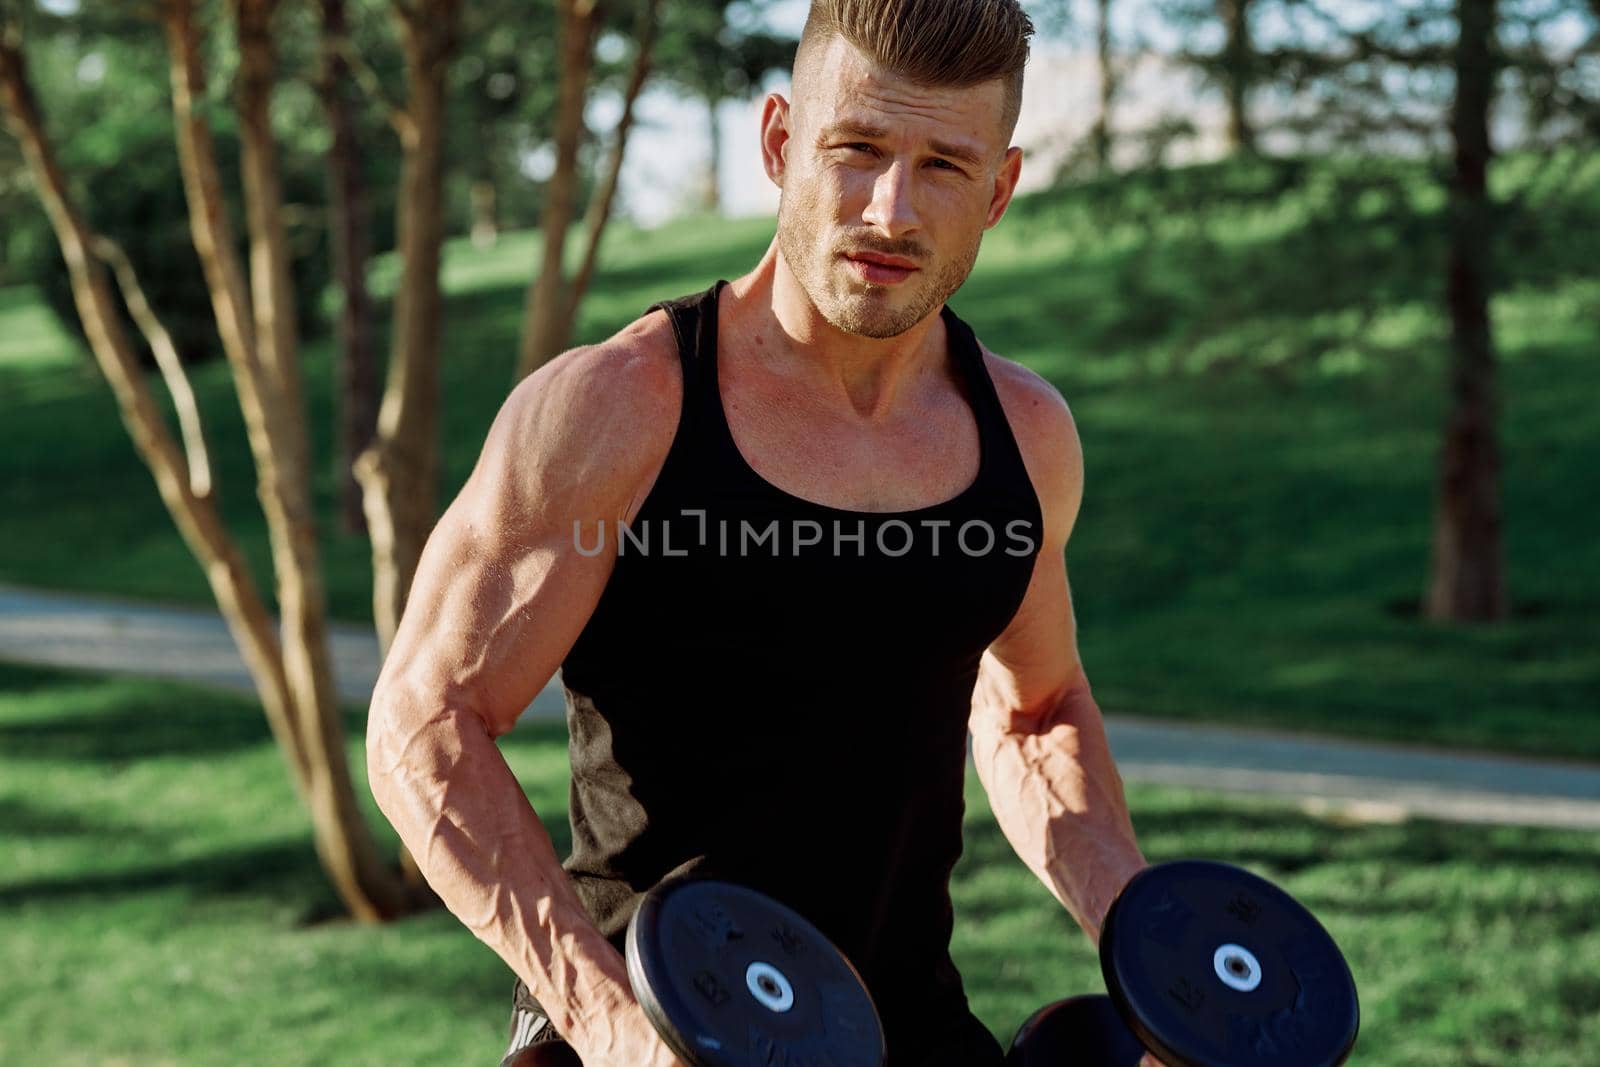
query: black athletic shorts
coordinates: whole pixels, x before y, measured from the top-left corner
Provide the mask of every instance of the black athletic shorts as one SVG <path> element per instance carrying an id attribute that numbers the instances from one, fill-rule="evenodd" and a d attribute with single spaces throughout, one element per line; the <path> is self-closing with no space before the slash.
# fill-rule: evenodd
<path id="1" fill-rule="evenodd" d="M 1001 1048 L 992 1036 L 969 1017 L 958 1031 L 941 1040 L 938 1053 L 920 1063 L 917 1067 L 1001 1067 L 1003 1056 Z M 542 1044 L 565 1044 L 548 1019 L 532 999 L 525 985 L 518 979 L 515 986 L 509 1046 L 501 1061 L 500 1067 L 510 1067 L 519 1053 L 530 1047 Z"/>

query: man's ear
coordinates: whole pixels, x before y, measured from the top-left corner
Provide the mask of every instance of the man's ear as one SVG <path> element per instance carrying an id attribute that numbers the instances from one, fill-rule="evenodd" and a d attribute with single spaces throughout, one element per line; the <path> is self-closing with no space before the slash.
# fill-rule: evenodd
<path id="1" fill-rule="evenodd" d="M 1020 177 L 1023 149 L 1013 145 L 1007 152 L 996 174 L 991 203 L 985 229 L 993 228 L 1002 218 L 1014 194 Z"/>
<path id="2" fill-rule="evenodd" d="M 776 186 L 782 189 L 787 165 L 787 149 L 791 136 L 791 108 L 789 103 L 781 94 L 772 93 L 767 96 L 764 103 L 761 124 L 761 145 L 765 171 Z"/>

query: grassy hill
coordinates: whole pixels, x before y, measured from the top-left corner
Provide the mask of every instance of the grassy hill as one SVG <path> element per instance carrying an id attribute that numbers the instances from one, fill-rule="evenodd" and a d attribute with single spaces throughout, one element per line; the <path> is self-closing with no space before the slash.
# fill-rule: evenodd
<path id="1" fill-rule="evenodd" d="M 1446 408 L 1447 322 L 1442 318 L 1444 191 L 1419 165 L 1362 159 L 1229 164 L 1126 176 L 1025 198 L 987 239 L 977 270 L 951 304 L 993 348 L 1046 374 L 1072 404 L 1087 455 L 1087 498 L 1068 556 L 1086 667 L 1107 710 L 1600 759 L 1599 599 L 1600 419 L 1592 404 L 1600 381 L 1600 162 L 1592 156 L 1504 160 L 1496 176 L 1505 218 L 1495 310 L 1503 396 L 1504 508 L 1515 619 L 1496 628 L 1425 625 L 1413 612 L 1427 569 L 1435 458 Z M 0 581 L 202 603 L 208 595 L 123 432 L 107 389 L 25 289 L 0 293 Z M 460 487 L 508 385 L 536 235 L 512 234 L 488 252 L 459 241 L 447 250 L 443 428 L 447 493 Z M 579 333 L 586 342 L 612 333 L 651 303 L 745 272 L 770 242 L 771 222 L 688 219 L 651 232 L 614 228 Z M 268 586 L 267 547 L 239 416 L 223 366 L 196 372 L 227 518 Z M 367 618 L 370 578 L 366 542 L 336 534 L 329 520 L 324 539 L 332 611 L 347 620 Z M 330 342 L 315 339 L 304 353 L 324 515 L 332 498 Z M 375 266 L 380 292 L 393 285 L 393 263 Z"/>

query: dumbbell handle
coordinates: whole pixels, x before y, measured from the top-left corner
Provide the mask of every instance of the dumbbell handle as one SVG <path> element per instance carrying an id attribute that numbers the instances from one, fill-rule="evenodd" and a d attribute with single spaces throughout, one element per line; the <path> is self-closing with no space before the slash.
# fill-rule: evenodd
<path id="1" fill-rule="evenodd" d="M 1147 1052 L 1122 1019 L 1110 997 L 1101 995 L 1076 997 L 1054 1003 L 1036 1013 L 1018 1031 L 1006 1061 L 1007 1067 L 1057 1067 L 1068 1062 L 1077 1067 L 1140 1067 Z"/>

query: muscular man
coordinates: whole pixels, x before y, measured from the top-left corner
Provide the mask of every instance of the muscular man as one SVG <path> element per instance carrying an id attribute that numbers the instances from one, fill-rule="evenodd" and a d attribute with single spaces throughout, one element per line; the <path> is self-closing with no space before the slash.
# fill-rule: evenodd
<path id="1" fill-rule="evenodd" d="M 657 307 L 604 343 L 567 353 L 519 385 L 497 417 L 475 471 L 430 538 L 373 702 L 367 751 L 374 794 L 445 903 L 518 977 L 509 1065 L 665 1066 L 675 1062 L 635 1002 L 618 948 L 642 893 L 678 872 L 708 873 L 764 891 L 805 915 L 853 960 L 877 1001 L 894 1067 L 998 1065 L 1002 1051 L 971 1013 L 950 955 L 949 873 L 959 857 L 968 728 L 977 770 L 1008 841 L 1093 939 L 1116 892 L 1143 864 L 1078 650 L 1063 554 L 1082 499 L 1082 453 L 1067 405 L 1040 377 L 987 351 L 945 303 L 970 274 L 983 233 L 1001 220 L 1020 176 L 1021 150 L 1011 146 L 1032 25 L 1014 0 L 815 0 L 795 65 L 792 101 L 770 95 L 762 118 L 762 163 L 782 192 L 776 241 L 748 275 Z M 560 666 L 568 696 L 573 853 L 563 864 L 495 745 Z"/>

